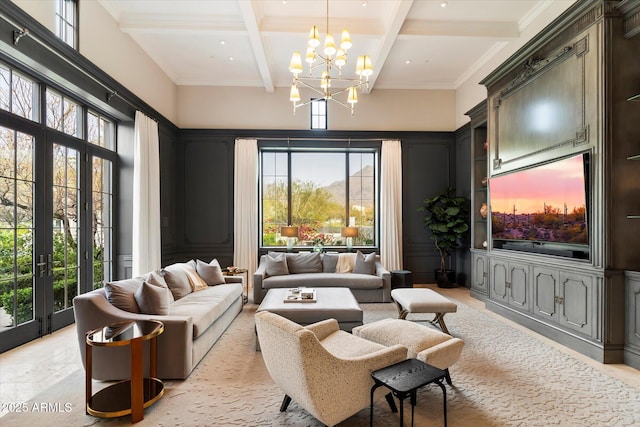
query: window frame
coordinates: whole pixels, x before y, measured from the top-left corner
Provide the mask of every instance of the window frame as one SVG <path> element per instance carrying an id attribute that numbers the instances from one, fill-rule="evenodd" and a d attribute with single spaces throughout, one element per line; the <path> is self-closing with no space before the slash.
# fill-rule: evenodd
<path id="1" fill-rule="evenodd" d="M 56 9 L 56 34 L 59 39 L 74 49 L 79 51 L 79 1 L 77 0 L 57 0 Z M 72 3 L 73 16 L 71 19 L 68 15 L 68 5 Z M 70 27 L 72 34 L 70 38 L 68 33 Z"/>
<path id="2" fill-rule="evenodd" d="M 309 110 L 310 112 L 310 130 L 328 130 L 328 103 L 326 99 L 322 98 L 312 98 L 311 101 Z M 325 127 L 318 126 L 314 126 L 315 123 L 322 120 Z M 318 112 L 319 105 L 324 105 L 323 113 Z"/>
<path id="3" fill-rule="evenodd" d="M 368 140 L 351 148 L 352 141 L 344 142 L 333 141 L 328 143 L 324 140 L 316 140 L 312 142 L 297 144 L 287 141 L 283 144 L 271 141 L 259 140 L 258 156 L 259 170 L 258 212 L 259 248 L 262 251 L 273 249 L 283 249 L 285 245 L 270 245 L 264 243 L 265 232 L 264 213 L 264 175 L 263 153 L 286 153 L 287 175 L 287 225 L 299 226 L 301 224 L 292 224 L 292 168 L 291 155 L 297 153 L 337 153 L 345 155 L 345 199 L 344 226 L 348 226 L 352 201 L 349 194 L 349 176 L 358 171 L 350 171 L 350 154 L 365 153 L 373 153 L 373 163 L 374 171 L 373 176 L 374 184 L 373 207 L 373 244 L 353 244 L 354 250 L 358 248 L 378 251 L 380 243 L 380 168 L 381 140 Z M 323 248 L 334 251 L 347 251 L 347 242 L 343 239 L 342 244 L 336 245 L 327 245 Z M 312 246 L 299 244 L 297 240 L 293 246 L 293 250 L 309 250 Z"/>

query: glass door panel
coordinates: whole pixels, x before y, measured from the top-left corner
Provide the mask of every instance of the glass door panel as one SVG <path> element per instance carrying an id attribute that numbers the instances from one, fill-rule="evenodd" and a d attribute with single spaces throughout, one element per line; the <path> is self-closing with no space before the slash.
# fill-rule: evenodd
<path id="1" fill-rule="evenodd" d="M 113 234 L 112 211 L 112 201 L 113 197 L 111 184 L 112 170 L 112 163 L 105 159 L 94 157 L 92 162 L 93 170 L 92 176 L 93 214 L 92 218 L 93 254 L 92 260 L 93 260 L 92 272 L 93 282 L 93 290 L 104 286 L 104 282 L 111 279 L 113 261 L 112 258 L 112 238 Z"/>
<path id="2" fill-rule="evenodd" d="M 0 337 L 3 344 L 0 351 L 13 342 L 18 334 L 32 338 L 38 337 L 40 326 L 37 321 L 37 285 L 39 273 L 44 266 L 33 263 L 36 250 L 35 204 L 34 194 L 35 184 L 34 170 L 35 152 L 35 137 L 0 125 Z"/>
<path id="3" fill-rule="evenodd" d="M 80 215 L 80 173 L 81 155 L 79 151 L 59 144 L 53 144 L 52 173 L 52 217 L 53 249 L 47 261 L 52 262 L 53 274 L 53 303 L 54 313 L 70 309 L 72 305 L 72 299 L 78 295 L 78 282 L 80 270 L 80 254 L 79 241 L 81 220 Z"/>

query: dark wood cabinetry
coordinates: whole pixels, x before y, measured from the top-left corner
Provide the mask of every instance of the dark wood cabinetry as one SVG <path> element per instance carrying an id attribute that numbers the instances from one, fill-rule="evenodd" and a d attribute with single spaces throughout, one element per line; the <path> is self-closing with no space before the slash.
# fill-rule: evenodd
<path id="1" fill-rule="evenodd" d="M 485 300 L 488 308 L 604 363 L 621 363 L 625 358 L 625 313 L 639 309 L 630 299 L 634 282 L 627 277 L 627 296 L 624 290 L 625 270 L 640 269 L 640 239 L 628 237 L 638 235 L 640 208 L 637 185 L 640 180 L 640 163 L 631 160 L 640 159 L 640 128 L 636 126 L 638 109 L 628 104 L 640 104 L 628 95 L 640 91 L 640 37 L 633 37 L 637 32 L 628 26 L 627 13 L 640 13 L 640 1 L 615 2 L 600 0 L 586 0 L 576 3 L 481 82 L 487 87 L 486 123 L 472 124 L 472 167 L 473 209 L 478 211 L 477 203 L 487 203 L 491 196 L 491 178 L 581 153 L 589 153 L 586 214 L 589 239 L 589 259 L 574 259 L 548 254 L 526 253 L 492 247 L 490 221 L 483 222 L 474 211 L 472 245 L 472 295 Z M 480 138 L 486 133 L 489 145 L 486 162 L 480 159 L 476 137 Z M 482 174 L 482 164 L 489 181 L 488 192 L 477 185 Z M 632 327 L 627 319 L 626 330 Z M 481 239 L 487 240 L 486 250 Z"/>

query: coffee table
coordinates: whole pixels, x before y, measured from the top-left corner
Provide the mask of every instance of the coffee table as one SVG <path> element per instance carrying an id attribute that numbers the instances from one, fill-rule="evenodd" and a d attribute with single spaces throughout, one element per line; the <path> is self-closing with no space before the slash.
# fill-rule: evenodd
<path id="1" fill-rule="evenodd" d="M 269 289 L 257 311 L 267 311 L 277 314 L 303 326 L 331 318 L 336 319 L 341 330 L 351 332 L 352 328 L 363 324 L 363 313 L 356 299 L 349 288 L 327 287 L 316 287 L 316 302 L 284 302 L 288 292 L 288 288 L 279 288 Z"/>

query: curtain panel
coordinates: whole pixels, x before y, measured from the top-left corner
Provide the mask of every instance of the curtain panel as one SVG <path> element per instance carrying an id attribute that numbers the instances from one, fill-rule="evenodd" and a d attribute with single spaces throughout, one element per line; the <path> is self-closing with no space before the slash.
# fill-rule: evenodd
<path id="1" fill-rule="evenodd" d="M 136 110 L 134 130 L 134 168 L 133 191 L 133 216 L 132 273 L 133 277 L 161 268 L 161 227 L 160 194 L 159 149 L 158 123 Z"/>
<path id="2" fill-rule="evenodd" d="M 381 261 L 388 271 L 403 269 L 402 238 L 402 164 L 401 141 L 397 140 L 382 141 L 381 158 L 381 179 L 380 224 L 381 234 L 380 243 Z"/>
<path id="3" fill-rule="evenodd" d="M 253 285 L 253 272 L 257 270 L 258 243 L 259 234 L 258 227 L 258 151 L 256 139 L 236 139 L 235 143 L 234 170 L 234 265 L 240 267 L 248 269 L 248 280 L 249 296 Z"/>

